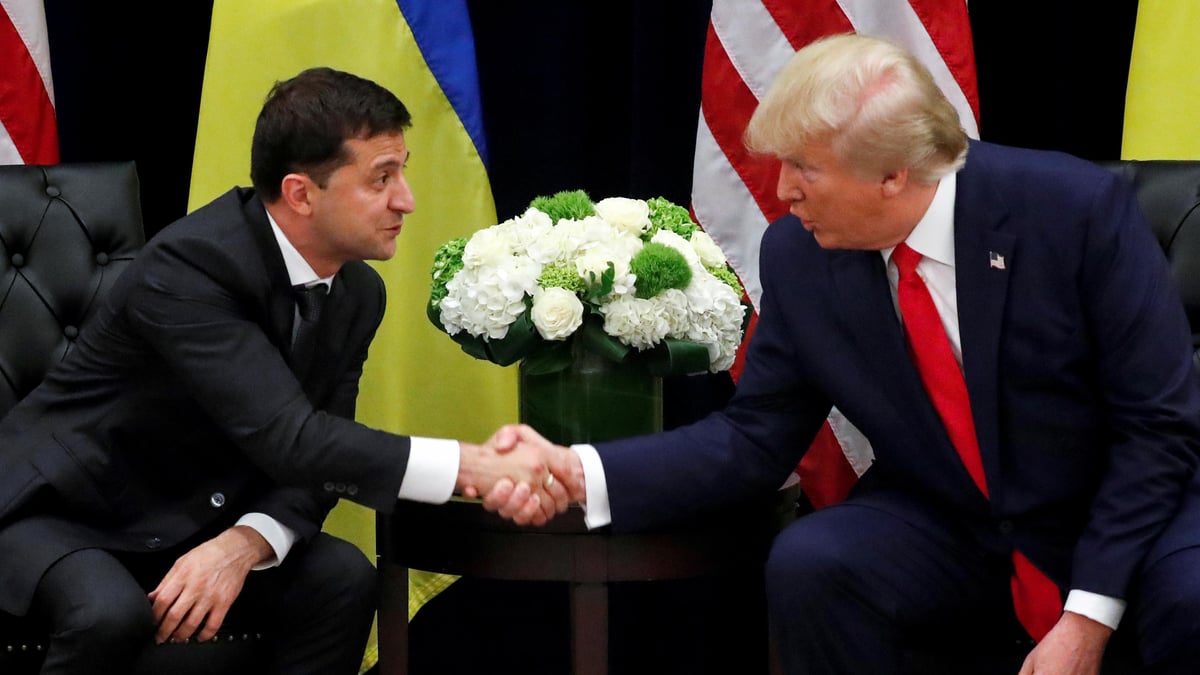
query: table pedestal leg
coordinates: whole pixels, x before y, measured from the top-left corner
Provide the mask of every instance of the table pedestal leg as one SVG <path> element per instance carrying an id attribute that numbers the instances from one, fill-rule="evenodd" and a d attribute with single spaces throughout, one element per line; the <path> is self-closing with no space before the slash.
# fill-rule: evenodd
<path id="1" fill-rule="evenodd" d="M 381 584 L 380 605 L 378 612 L 378 638 L 380 675 L 407 675 L 409 659 L 408 586 L 408 569 L 394 564 L 380 563 Z"/>
<path id="2" fill-rule="evenodd" d="M 608 675 L 608 590 L 604 583 L 579 583 L 571 585 L 571 598 L 572 654 L 574 675 Z"/>

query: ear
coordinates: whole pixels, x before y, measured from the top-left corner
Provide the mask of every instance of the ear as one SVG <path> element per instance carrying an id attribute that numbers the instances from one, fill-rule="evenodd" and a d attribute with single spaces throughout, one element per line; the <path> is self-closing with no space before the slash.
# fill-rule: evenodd
<path id="1" fill-rule="evenodd" d="M 909 174 L 909 168 L 901 168 L 886 175 L 881 182 L 880 187 L 882 195 L 886 198 L 894 197 L 900 194 L 904 190 L 907 185 Z"/>
<path id="2" fill-rule="evenodd" d="M 313 182 L 307 175 L 296 173 L 289 173 L 282 179 L 281 199 L 290 209 L 301 215 L 311 215 L 312 209 Z"/>

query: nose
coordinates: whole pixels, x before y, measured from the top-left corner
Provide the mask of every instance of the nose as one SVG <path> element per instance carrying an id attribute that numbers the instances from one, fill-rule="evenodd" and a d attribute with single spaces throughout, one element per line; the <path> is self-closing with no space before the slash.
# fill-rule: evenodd
<path id="1" fill-rule="evenodd" d="M 405 178 L 401 175 L 392 185 L 392 189 L 389 201 L 389 209 L 405 214 L 412 213 L 415 209 L 415 198 L 412 191 Z"/>
<path id="2" fill-rule="evenodd" d="M 800 169 L 785 160 L 781 165 L 777 185 L 777 197 L 782 201 L 790 203 L 803 200 L 805 196 L 802 184 L 802 174 Z"/>

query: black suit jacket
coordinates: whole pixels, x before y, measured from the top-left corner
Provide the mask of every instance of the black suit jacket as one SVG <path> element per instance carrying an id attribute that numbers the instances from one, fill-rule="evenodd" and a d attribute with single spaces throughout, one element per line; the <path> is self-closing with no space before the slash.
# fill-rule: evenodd
<path id="1" fill-rule="evenodd" d="M 955 212 L 956 279 L 964 368 L 991 499 L 974 487 L 922 386 L 894 310 L 882 257 L 877 251 L 822 250 L 794 216 L 785 217 L 769 226 L 761 247 L 762 307 L 735 396 L 726 410 L 669 434 L 598 445 L 608 481 L 613 528 L 642 528 L 781 484 L 834 405 L 871 440 L 877 458 L 850 499 L 897 511 L 923 527 L 965 527 L 982 546 L 998 553 L 1017 548 L 1063 586 L 1124 598 L 1138 565 L 1176 510 L 1200 459 L 1200 392 L 1192 363 L 1191 334 L 1162 252 L 1137 206 L 1130 187 L 1105 170 L 1066 155 L 971 143 L 966 166 L 958 173 Z"/>
<path id="2" fill-rule="evenodd" d="M 247 512 L 264 512 L 294 530 L 301 540 L 313 536 L 339 496 L 385 512 L 393 508 L 408 460 L 409 440 L 352 422 L 361 369 L 386 304 L 383 282 L 365 262 L 346 263 L 335 278 L 322 318 L 313 368 L 304 383 L 295 376 L 287 354 L 295 311 L 288 275 L 261 202 L 251 190 L 235 189 L 158 233 L 124 273 L 67 358 L 0 423 L 0 610 L 22 614 L 43 571 L 66 552 L 87 546 L 124 551 L 161 550 L 223 529 Z"/>

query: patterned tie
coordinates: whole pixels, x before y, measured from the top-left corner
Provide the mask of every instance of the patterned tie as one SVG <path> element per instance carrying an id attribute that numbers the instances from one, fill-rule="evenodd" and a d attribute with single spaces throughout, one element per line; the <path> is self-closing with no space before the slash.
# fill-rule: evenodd
<path id="1" fill-rule="evenodd" d="M 294 330 L 291 352 L 293 364 L 301 374 L 307 373 L 315 348 L 317 328 L 322 308 L 327 297 L 327 286 L 321 282 L 310 287 L 300 285 L 292 287 L 299 312 L 299 318 Z"/>
<path id="2" fill-rule="evenodd" d="M 901 242 L 891 254 L 899 272 L 898 300 L 911 354 L 926 390 L 970 476 L 984 495 L 989 495 L 964 376 L 953 354 L 950 342 L 928 289 L 915 270 L 922 256 Z M 1058 587 L 1015 548 L 1013 552 L 1014 573 L 1011 586 L 1017 617 L 1030 636 L 1039 642 L 1055 624 L 1062 613 L 1062 603 Z"/>

